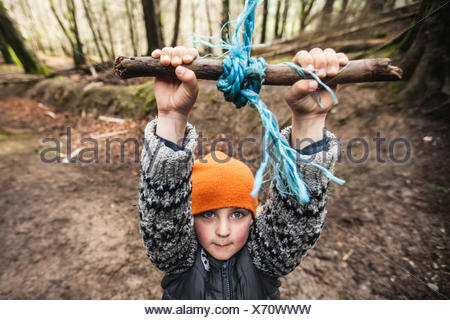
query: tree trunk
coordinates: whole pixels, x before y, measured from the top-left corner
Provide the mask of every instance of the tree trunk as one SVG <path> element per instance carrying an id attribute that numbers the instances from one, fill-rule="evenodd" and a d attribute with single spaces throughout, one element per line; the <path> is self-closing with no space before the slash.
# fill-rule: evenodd
<path id="1" fill-rule="evenodd" d="M 229 0 L 222 0 L 222 19 L 221 23 L 222 29 L 222 40 L 227 41 L 229 40 L 229 23 L 228 25 L 230 7 L 229 6 Z"/>
<path id="2" fill-rule="evenodd" d="M 163 46 L 162 40 L 160 36 L 161 34 L 159 19 L 157 15 L 156 10 L 155 4 L 153 0 L 142 0 L 143 12 L 146 30 L 147 44 L 148 48 L 147 52 L 147 56 L 150 56 L 152 51 L 159 48 L 162 48 Z"/>
<path id="3" fill-rule="evenodd" d="M 374 16 L 380 13 L 383 9 L 385 2 L 385 0 L 369 0 L 371 1 L 366 1 L 365 5 L 361 12 L 361 17 L 363 18 L 367 16 Z"/>
<path id="4" fill-rule="evenodd" d="M 193 22 L 192 21 L 193 27 L 193 33 L 196 34 L 196 11 L 195 0 L 192 0 L 191 3 L 192 18 Z"/>
<path id="5" fill-rule="evenodd" d="M 156 0 L 156 7 L 157 21 L 159 25 L 158 32 L 159 30 L 159 37 L 162 45 L 163 47 L 165 42 L 164 40 L 164 36 L 162 18 L 163 20 L 161 7 L 160 0 Z"/>
<path id="6" fill-rule="evenodd" d="M 93 20 L 99 22 L 98 24 L 94 23 L 95 30 L 97 34 L 99 41 L 100 44 L 103 50 L 103 51 L 107 57 L 112 57 L 112 60 L 114 60 L 114 56 L 112 55 L 103 38 L 103 33 L 100 27 L 101 23 L 100 24 L 100 19 L 97 19 L 95 12 L 91 9 L 93 8 L 91 3 L 90 0 L 86 0 L 88 5 L 88 7 L 91 13 L 91 18 L 92 16 Z M 105 10 L 104 14 L 107 18 L 107 13 Z M 103 3 L 104 5 L 104 0 Z"/>
<path id="7" fill-rule="evenodd" d="M 208 4 L 208 0 L 206 0 L 204 1 L 205 5 L 206 13 L 207 16 L 209 36 L 212 36 L 213 34 L 211 19 L 209 6 Z M 207 50 L 208 53 L 212 53 L 212 48 L 207 46 L 206 50 Z"/>
<path id="8" fill-rule="evenodd" d="M 325 4 L 322 10 L 319 27 L 318 29 L 322 30 L 326 30 L 331 24 L 331 18 L 333 9 L 334 1 L 335 0 L 326 0 Z"/>
<path id="9" fill-rule="evenodd" d="M 67 0 L 68 18 L 70 26 L 70 30 L 71 30 L 75 37 L 74 57 L 75 67 L 77 68 L 86 63 L 86 60 L 83 51 L 83 46 L 79 36 L 79 34 L 76 16 L 76 8 L 74 2 L 74 0 Z"/>
<path id="10" fill-rule="evenodd" d="M 337 20 L 336 24 L 341 24 L 345 23 L 345 18 L 348 4 L 349 0 L 342 0 L 341 8 L 340 8 L 338 21 Z"/>
<path id="11" fill-rule="evenodd" d="M 268 13 L 268 0 L 264 0 L 263 7 L 263 20 L 262 25 L 261 38 L 260 42 L 263 43 L 265 42 L 266 36 L 267 19 Z"/>
<path id="12" fill-rule="evenodd" d="M 129 0 L 130 2 L 130 9 L 132 20 L 132 24 L 134 32 L 135 40 L 135 44 L 138 51 L 140 54 L 140 42 L 139 29 L 137 25 L 136 12 L 136 2 L 134 1 L 140 1 L 138 0 Z"/>
<path id="13" fill-rule="evenodd" d="M 177 0 L 175 12 L 175 16 L 174 31 L 173 37 L 171 45 L 173 47 L 175 47 L 178 39 L 179 29 L 180 21 L 181 17 L 180 13 L 181 9 L 181 0 Z"/>
<path id="14" fill-rule="evenodd" d="M 279 33 L 279 26 L 280 14 L 281 4 L 281 0 L 277 0 L 277 4 L 275 16 L 275 21 L 274 34 L 274 38 L 276 39 L 280 38 Z"/>
<path id="15" fill-rule="evenodd" d="M 92 33 L 95 45 L 96 48 L 102 63 L 104 63 L 104 59 L 102 51 L 100 47 L 99 41 L 97 35 L 92 19 L 90 10 L 86 0 L 82 0 L 82 2 L 86 17 L 88 21 L 88 23 Z"/>
<path id="16" fill-rule="evenodd" d="M 307 19 L 310 17 L 310 14 L 313 6 L 315 2 L 315 0 L 301 0 L 300 20 L 300 26 L 299 33 L 300 35 L 302 30 L 303 31 L 308 24 L 309 24 Z M 308 21 L 311 22 L 311 21 L 312 20 Z"/>
<path id="17" fill-rule="evenodd" d="M 113 40 L 112 34 L 111 25 L 109 18 L 109 12 L 107 11 L 107 7 L 105 1 L 106 0 L 102 0 L 102 10 L 105 18 L 105 22 L 108 35 L 108 37 L 110 48 L 110 59 L 114 61 L 116 57 Z"/>
<path id="18" fill-rule="evenodd" d="M 128 0 L 124 0 L 126 9 L 126 13 L 128 21 L 129 30 L 130 38 L 132 46 L 133 51 L 133 55 L 136 56 L 138 55 L 137 50 L 138 52 L 135 40 L 135 37 L 133 25 L 133 19 L 131 11 L 129 5 Z"/>
<path id="19" fill-rule="evenodd" d="M 72 35 L 67 29 L 58 14 L 54 5 L 54 4 L 53 0 L 50 0 L 50 7 L 52 12 L 56 19 L 64 34 L 68 40 L 71 47 L 72 52 L 71 54 L 74 60 L 74 64 L 76 67 L 76 62 L 75 53 L 76 49 L 75 46 L 75 42 Z M 63 51 L 67 53 L 64 49 L 64 45 L 60 45 L 63 49 Z"/>
<path id="20" fill-rule="evenodd" d="M 412 22 L 411 27 L 394 43 L 398 48 L 399 56 L 404 58 L 400 65 L 405 69 L 405 74 L 404 78 L 406 86 L 401 95 L 401 99 L 405 99 L 406 103 L 412 105 L 423 106 L 425 113 L 433 114 L 441 118 L 449 119 L 450 96 L 448 92 L 448 84 L 450 80 L 450 59 L 448 53 L 448 49 L 450 45 L 448 21 L 448 17 L 450 13 L 450 8 L 438 0 L 422 0 L 421 6 L 414 22 Z"/>
<path id="21" fill-rule="evenodd" d="M 4 40 L 6 44 L 10 46 L 18 58 L 21 62 L 26 73 L 41 74 L 45 74 L 45 69 L 39 62 L 37 58 L 31 51 L 27 50 L 24 42 L 22 37 L 20 33 L 16 27 L 13 21 L 8 14 L 4 6 L 3 1 L 0 0 L 0 35 Z"/>
<path id="22" fill-rule="evenodd" d="M 43 52 L 45 51 L 45 47 L 42 43 L 42 38 L 39 34 L 38 32 L 38 28 L 36 20 L 33 15 L 30 7 L 28 2 L 25 0 L 20 0 L 20 5 L 25 16 L 29 22 L 30 23 L 28 27 L 29 28 L 32 35 L 31 40 L 35 42 L 35 46 L 36 50 L 35 51 L 39 50 L 39 51 Z"/>
<path id="23" fill-rule="evenodd" d="M 284 3 L 283 18 L 282 22 L 282 26 L 279 37 L 282 38 L 285 33 L 286 26 L 288 13 L 290 2 L 289 0 L 285 0 Z"/>
<path id="24" fill-rule="evenodd" d="M 3 37 L 0 31 L 0 51 L 3 57 L 4 63 L 9 64 L 15 64 L 13 59 L 10 53 L 9 49 L 9 45 L 8 45 Z"/>

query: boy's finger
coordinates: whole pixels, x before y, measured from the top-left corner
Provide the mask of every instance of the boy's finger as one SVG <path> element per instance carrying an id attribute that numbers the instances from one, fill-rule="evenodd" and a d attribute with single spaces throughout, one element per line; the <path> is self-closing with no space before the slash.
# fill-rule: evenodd
<path id="1" fill-rule="evenodd" d="M 195 101 L 198 94 L 198 88 L 197 79 L 194 72 L 182 66 L 179 66 L 175 69 L 177 77 L 181 82 L 181 84 L 178 88 L 174 95 L 174 99 L 176 103 L 184 101 L 191 99 Z"/>
<path id="2" fill-rule="evenodd" d="M 171 63 L 173 67 L 176 67 L 182 64 L 182 57 L 185 50 L 186 49 L 182 46 L 178 46 L 174 48 L 172 52 L 172 56 Z"/>
<path id="3" fill-rule="evenodd" d="M 290 102 L 294 102 L 303 98 L 307 95 L 316 90 L 318 86 L 318 85 L 317 81 L 313 80 L 299 80 L 291 86 L 286 95 L 286 99 Z"/>
<path id="4" fill-rule="evenodd" d="M 321 78 L 327 77 L 326 76 L 326 67 L 327 61 L 326 56 L 322 49 L 318 48 L 314 48 L 309 52 L 312 56 L 314 61 L 314 65 L 316 70 L 316 74 Z"/>
<path id="5" fill-rule="evenodd" d="M 160 57 L 162 52 L 161 49 L 155 49 L 151 54 L 151 56 L 155 59 L 161 58 Z"/>
<path id="6" fill-rule="evenodd" d="M 161 64 L 162 64 L 165 66 L 169 66 L 171 63 L 172 54 L 173 48 L 171 47 L 166 47 L 162 49 L 161 59 L 160 57 Z"/>
<path id="7" fill-rule="evenodd" d="M 339 65 L 346 65 L 348 62 L 349 61 L 347 56 L 345 54 L 340 52 L 341 53 L 337 53 Z"/>
<path id="8" fill-rule="evenodd" d="M 194 60 L 199 56 L 198 50 L 194 48 L 189 48 L 187 49 L 186 49 L 184 54 L 183 57 L 183 63 L 189 64 L 190 63 Z"/>
<path id="9" fill-rule="evenodd" d="M 309 53 L 305 50 L 300 50 L 296 55 L 293 60 L 294 63 L 298 64 L 302 67 L 308 69 L 309 71 L 313 71 L 314 69 L 314 64 L 313 66 L 314 61 L 313 58 L 310 53 Z"/>
<path id="10" fill-rule="evenodd" d="M 339 68 L 338 62 L 338 58 L 334 49 L 330 48 L 328 48 L 324 50 L 327 60 L 327 75 L 329 76 L 333 76 L 337 75 Z"/>
<path id="11" fill-rule="evenodd" d="M 197 79 L 195 73 L 191 70 L 182 66 L 179 66 L 175 68 L 177 78 L 179 79 L 188 90 L 196 90 L 197 86 Z"/>

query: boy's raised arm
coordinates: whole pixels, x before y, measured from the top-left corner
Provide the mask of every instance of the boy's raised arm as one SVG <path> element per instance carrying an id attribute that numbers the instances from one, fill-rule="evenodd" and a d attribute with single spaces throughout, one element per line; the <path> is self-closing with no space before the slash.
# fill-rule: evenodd
<path id="1" fill-rule="evenodd" d="M 248 246 L 251 255 L 256 268 L 267 275 L 282 276 L 291 272 L 299 265 L 302 259 L 315 244 L 319 237 L 324 225 L 328 195 L 329 180 L 319 169 L 309 165 L 297 158 L 297 166 L 303 180 L 309 187 L 310 203 L 299 203 L 293 196 L 282 198 L 275 186 L 271 183 L 269 197 L 261 212 L 257 216 L 255 222 L 251 227 Z M 292 111 L 292 125 L 281 131 L 281 136 L 310 161 L 320 165 L 332 172 L 340 150 L 339 142 L 333 134 L 324 128 L 326 115 L 332 105 L 332 96 L 326 91 L 321 89 L 317 91 L 315 98 L 309 94 L 317 89 L 318 83 L 314 80 L 301 80 L 296 83 L 286 92 L 285 99 Z M 339 65 L 345 65 L 349 59 L 343 54 L 337 54 L 331 49 L 323 50 L 316 48 L 309 52 L 301 51 L 294 57 L 294 62 L 306 68 L 315 69 L 318 77 L 332 76 L 337 74 Z M 318 107 L 316 99 L 320 99 L 323 108 Z M 336 87 L 331 88 L 336 91 Z"/>
<path id="2" fill-rule="evenodd" d="M 142 170 L 140 180 L 139 214 L 140 222 L 140 228 L 145 248 L 150 259 L 158 268 L 166 273 L 180 273 L 187 270 L 193 265 L 198 244 L 194 230 L 190 198 L 192 187 L 191 178 L 193 163 L 193 153 L 197 143 L 197 135 L 193 126 L 187 122 L 190 111 L 197 97 L 198 91 L 197 81 L 192 71 L 179 66 L 181 62 L 190 63 L 198 54 L 196 50 L 179 47 L 156 50 L 151 54 L 155 58 L 161 58 L 161 64 L 177 66 L 176 73 L 179 81 L 160 78 L 156 78 L 154 87 L 158 108 L 158 118 L 149 122 L 145 129 L 144 146 L 141 157 Z"/>

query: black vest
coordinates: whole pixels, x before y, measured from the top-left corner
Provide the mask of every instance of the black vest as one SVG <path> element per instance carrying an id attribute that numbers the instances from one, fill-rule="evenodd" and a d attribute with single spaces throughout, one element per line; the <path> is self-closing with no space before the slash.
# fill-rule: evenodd
<path id="1" fill-rule="evenodd" d="M 265 275 L 258 271 L 254 266 L 248 251 L 247 244 L 244 247 L 227 261 L 221 261 L 215 259 L 205 251 L 209 262 L 209 272 L 205 268 L 204 263 L 202 263 L 201 246 L 199 246 L 194 264 L 190 269 L 180 274 L 165 275 L 162 280 L 161 285 L 164 290 L 162 299 L 203 300 L 233 299 L 240 300 L 249 299 L 253 300 L 274 299 L 280 299 L 280 295 L 279 288 L 281 284 L 278 278 Z"/>

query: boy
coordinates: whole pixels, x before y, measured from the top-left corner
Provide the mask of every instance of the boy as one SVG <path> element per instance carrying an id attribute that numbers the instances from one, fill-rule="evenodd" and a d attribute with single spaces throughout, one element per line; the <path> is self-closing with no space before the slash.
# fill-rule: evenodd
<path id="1" fill-rule="evenodd" d="M 235 159 L 224 161 L 228 156 L 218 152 L 194 163 L 193 154 L 197 137 L 194 127 L 186 121 L 199 93 L 195 73 L 180 65 L 190 63 L 199 55 L 195 49 L 182 47 L 168 48 L 153 51 L 152 56 L 159 59 L 163 65 L 176 67 L 177 80 L 156 78 L 154 86 L 159 118 L 149 122 L 145 130 L 145 144 L 141 159 L 142 167 L 139 206 L 140 228 L 149 259 L 165 274 L 161 284 L 164 290 L 163 299 L 280 299 L 278 278 L 292 272 L 307 253 L 315 244 L 322 230 L 326 213 L 327 191 L 329 180 L 317 169 L 297 159 L 298 169 L 310 190 L 310 202 L 306 204 L 300 203 L 293 197 L 282 198 L 271 183 L 269 198 L 260 213 L 256 212 L 257 200 L 249 195 L 253 186 L 253 174 L 245 164 Z M 331 95 L 324 90 L 319 90 L 316 80 L 299 80 L 286 91 L 285 100 L 292 111 L 292 125 L 282 130 L 282 137 L 301 153 L 308 155 L 314 154 L 313 161 L 332 171 L 338 155 L 338 141 L 332 133 L 324 129 L 326 115 L 332 105 Z M 346 55 L 327 49 L 314 48 L 309 52 L 299 51 L 292 61 L 315 72 L 320 78 L 336 75 L 340 66 L 348 62 Z M 320 99 L 324 108 L 319 108 L 315 99 Z M 309 94 L 316 90 L 315 98 Z"/>

